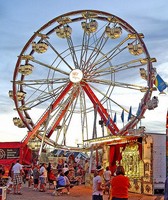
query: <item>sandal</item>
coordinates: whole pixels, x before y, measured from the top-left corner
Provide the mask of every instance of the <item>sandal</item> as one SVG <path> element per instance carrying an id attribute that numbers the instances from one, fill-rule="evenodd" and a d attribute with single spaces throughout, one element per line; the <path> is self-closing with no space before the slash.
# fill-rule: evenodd
<path id="1" fill-rule="evenodd" d="M 19 195 L 22 195 L 22 193 L 20 192 L 16 193 Z"/>

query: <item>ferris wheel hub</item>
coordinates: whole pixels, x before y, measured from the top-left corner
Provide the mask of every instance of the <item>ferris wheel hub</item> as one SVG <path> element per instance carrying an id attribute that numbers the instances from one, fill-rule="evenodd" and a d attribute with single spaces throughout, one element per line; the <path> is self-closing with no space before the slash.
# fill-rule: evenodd
<path id="1" fill-rule="evenodd" d="M 76 83 L 78 83 L 82 80 L 83 76 L 83 72 L 79 69 L 76 69 L 72 70 L 69 76 L 71 82 Z"/>

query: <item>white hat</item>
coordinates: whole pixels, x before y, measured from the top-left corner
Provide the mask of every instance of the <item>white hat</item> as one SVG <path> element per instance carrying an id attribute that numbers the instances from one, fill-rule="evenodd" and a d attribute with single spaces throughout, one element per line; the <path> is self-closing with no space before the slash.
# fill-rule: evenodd
<path id="1" fill-rule="evenodd" d="M 99 171 L 103 170 L 104 168 L 100 166 L 97 166 L 96 170 Z"/>

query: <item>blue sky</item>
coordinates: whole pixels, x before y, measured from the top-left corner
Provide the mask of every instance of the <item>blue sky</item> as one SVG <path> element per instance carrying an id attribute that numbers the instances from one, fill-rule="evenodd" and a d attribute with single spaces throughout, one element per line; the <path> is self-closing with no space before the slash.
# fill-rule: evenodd
<path id="1" fill-rule="evenodd" d="M 151 57 L 155 57 L 158 61 L 154 65 L 157 69 L 158 74 L 168 83 L 168 48 L 167 50 L 168 42 L 168 23 L 167 4 L 167 0 L 157 1 L 159 0 L 137 1 L 131 0 L 127 1 L 123 0 L 107 0 L 103 1 L 97 0 L 85 0 L 87 1 L 79 0 L 32 0 L 0 0 L 0 39 L 1 43 L 0 48 L 1 57 L 0 78 L 1 82 L 0 87 L 1 94 L 0 95 L 0 141 L 20 141 L 28 131 L 25 129 L 20 129 L 14 126 L 12 121 L 13 117 L 18 116 L 16 111 L 13 110 L 14 104 L 12 100 L 8 97 L 8 91 L 12 89 L 12 85 L 11 81 L 13 77 L 13 74 L 17 59 L 17 57 L 26 43 L 36 30 L 37 30 L 43 25 L 52 19 L 67 12 L 78 10 L 89 9 L 100 10 L 111 13 L 121 18 L 135 28 L 139 32 L 143 33 L 145 36 L 144 40 Z M 145 113 L 145 120 L 144 124 L 149 132 L 154 132 L 165 133 L 165 125 L 167 108 L 168 96 L 159 96 L 159 107 L 154 110 Z"/>

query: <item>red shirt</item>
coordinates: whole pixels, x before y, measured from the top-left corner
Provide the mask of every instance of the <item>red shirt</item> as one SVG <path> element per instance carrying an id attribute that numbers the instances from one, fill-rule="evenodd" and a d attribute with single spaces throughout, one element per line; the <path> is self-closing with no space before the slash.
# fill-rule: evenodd
<path id="1" fill-rule="evenodd" d="M 112 197 L 121 198 L 128 198 L 128 189 L 130 185 L 129 178 L 125 176 L 121 175 L 118 175 L 114 177 L 111 181 L 111 187 L 112 193 Z"/>

